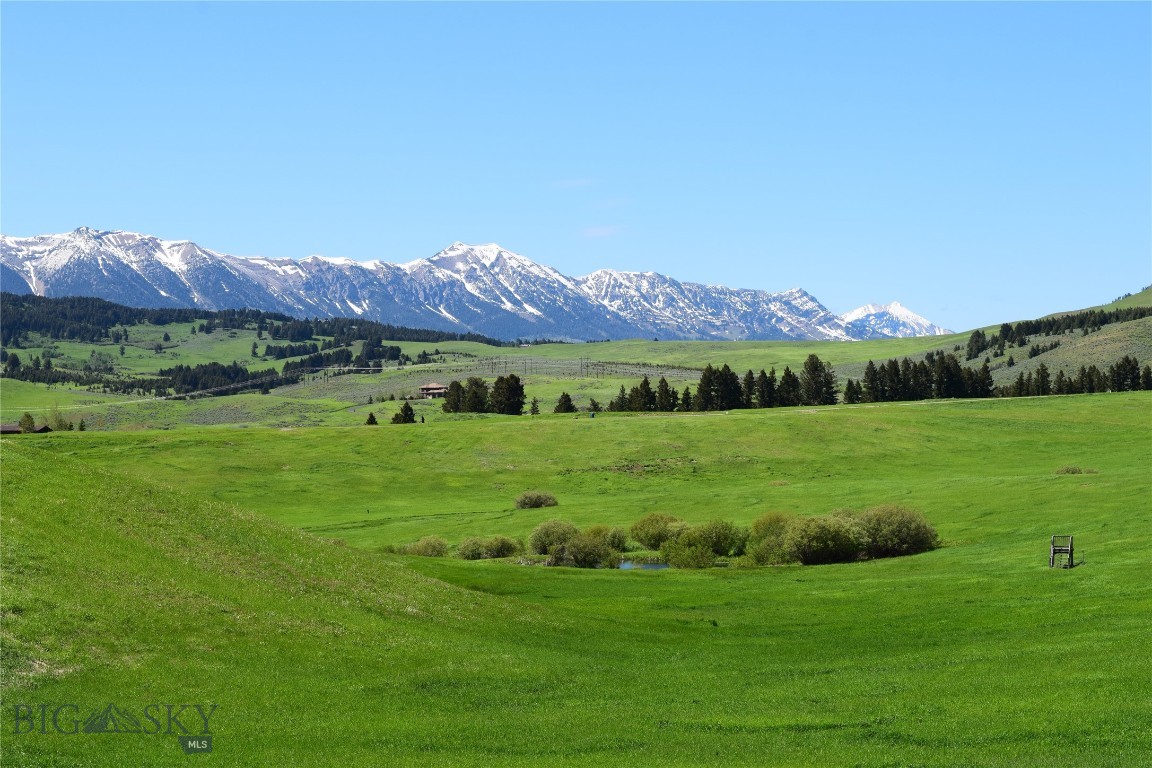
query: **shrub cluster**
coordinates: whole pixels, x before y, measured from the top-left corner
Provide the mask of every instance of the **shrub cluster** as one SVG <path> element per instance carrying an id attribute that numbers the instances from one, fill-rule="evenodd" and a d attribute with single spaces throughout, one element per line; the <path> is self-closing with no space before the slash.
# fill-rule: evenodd
<path id="1" fill-rule="evenodd" d="M 515 505 L 517 509 L 525 509 L 549 507 L 557 506 L 558 502 L 552 494 L 540 491 L 526 491 L 517 498 Z"/>
<path id="2" fill-rule="evenodd" d="M 632 539 L 649 550 L 659 550 L 661 559 L 676 568 L 705 568 L 713 566 L 719 558 L 735 558 L 734 563 L 743 566 L 795 563 L 814 565 L 901 556 L 928 551 L 939 545 L 936 531 L 920 512 L 899 505 L 881 505 L 859 513 L 844 509 L 824 516 L 794 517 L 776 511 L 762 515 L 747 529 L 718 518 L 693 527 L 670 515 L 651 512 L 629 528 Z M 537 525 L 528 539 L 528 552 L 546 557 L 545 565 L 591 568 L 618 565 L 624 552 L 629 550 L 628 534 L 622 528 L 595 524 L 582 531 L 573 524 L 561 519 L 549 519 Z M 501 535 L 488 538 L 471 537 L 461 541 L 455 552 L 458 558 L 469 560 L 512 557 L 525 551 L 522 543 Z M 449 550 L 445 540 L 431 535 L 406 546 L 387 549 L 413 555 L 444 556 Z"/>
<path id="3" fill-rule="evenodd" d="M 906 555 L 928 551 L 938 546 L 937 532 L 920 512 L 896 505 L 882 505 L 857 514 L 850 511 L 839 511 L 821 517 L 794 518 L 778 513 L 767 513 L 752 524 L 747 545 L 748 555 L 758 564 L 763 565 L 796 562 L 807 565 L 838 563 Z"/>
<path id="4" fill-rule="evenodd" d="M 505 558 L 521 553 L 523 548 L 520 542 L 504 536 L 494 536 L 490 538 L 470 537 L 465 539 L 458 545 L 456 554 L 460 559 L 471 560 Z"/>
<path id="5" fill-rule="evenodd" d="M 565 545 L 579 533 L 577 527 L 568 521 L 553 519 L 541 523 L 534 529 L 529 538 L 529 548 L 532 553 L 545 555 L 549 554 L 554 547 Z"/>
<path id="6" fill-rule="evenodd" d="M 554 519 L 539 524 L 533 531 L 529 540 L 530 552 L 549 556 L 545 564 L 555 566 L 564 565 L 588 568 L 619 564 L 620 555 L 627 547 L 627 536 L 623 529 L 602 525 L 594 525 L 581 532 L 570 522 Z"/>
<path id="7" fill-rule="evenodd" d="M 673 516 L 661 513 L 650 513 L 643 517 L 631 526 L 629 532 L 633 539 L 646 549 L 653 550 L 659 550 L 664 542 L 674 536 L 679 520 Z"/>
<path id="8" fill-rule="evenodd" d="M 1098 474 L 1098 471 L 1094 469 L 1085 469 L 1075 465 L 1068 466 L 1062 466 L 1056 470 L 1056 475 L 1077 474 Z"/>
<path id="9" fill-rule="evenodd" d="M 697 526 L 689 527 L 678 521 L 669 524 L 669 536 L 661 543 L 660 550 L 666 561 L 674 567 L 687 568 L 704 568 L 713 565 L 717 557 L 740 556 L 744 554 L 749 535 L 748 530 L 736 526 L 729 521 L 713 520 Z"/>
<path id="10" fill-rule="evenodd" d="M 448 551 L 448 544 L 444 539 L 438 536 L 425 536 L 416 542 L 404 546 L 401 550 L 402 554 L 430 557 L 443 557 L 447 555 Z"/>

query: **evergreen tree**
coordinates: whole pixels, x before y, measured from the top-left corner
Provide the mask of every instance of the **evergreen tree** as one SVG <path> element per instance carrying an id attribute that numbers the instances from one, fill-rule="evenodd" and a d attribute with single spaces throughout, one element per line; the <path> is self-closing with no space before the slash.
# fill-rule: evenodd
<path id="1" fill-rule="evenodd" d="M 376 418 L 373 412 L 370 412 L 365 423 L 368 425 L 377 425 L 378 423 Z"/>
<path id="2" fill-rule="evenodd" d="M 807 358 L 799 377 L 800 385 L 800 400 L 803 405 L 828 405 L 836 403 L 836 377 L 831 367 L 825 363 L 815 354 L 810 354 Z"/>
<path id="3" fill-rule="evenodd" d="M 624 385 L 621 385 L 617 397 L 610 401 L 608 407 L 608 411 L 621 412 L 629 410 L 629 395 L 625 390 Z"/>
<path id="4" fill-rule="evenodd" d="M 1045 364 L 1041 363 L 1038 367 L 1035 374 L 1035 394 L 1039 396 L 1046 396 L 1051 394 L 1051 380 L 1049 370 Z"/>
<path id="5" fill-rule="evenodd" d="M 415 416 L 414 411 L 409 402 L 405 401 L 398 412 L 394 414 L 391 420 L 391 424 L 408 424 L 415 423 Z"/>
<path id="6" fill-rule="evenodd" d="M 1152 365 L 1146 364 L 1141 371 L 1141 390 L 1152 390 Z"/>
<path id="7" fill-rule="evenodd" d="M 742 408 L 752 408 L 756 407 L 756 378 L 752 369 L 749 369 L 744 376 L 742 382 Z"/>
<path id="8" fill-rule="evenodd" d="M 693 410 L 698 411 L 704 411 L 715 410 L 716 394 L 716 370 L 708 363 L 702 372 L 693 401 Z"/>
<path id="9" fill-rule="evenodd" d="M 603 409 L 602 405 L 594 398 L 590 398 L 589 403 L 588 410 L 592 413 L 600 413 Z"/>
<path id="10" fill-rule="evenodd" d="M 862 390 L 860 384 L 850 378 L 845 381 L 843 401 L 847 404 L 859 404 L 862 400 Z"/>
<path id="11" fill-rule="evenodd" d="M 908 386 L 910 396 L 914 399 L 919 400 L 930 399 L 933 395 L 933 373 L 925 361 L 922 360 L 911 366 L 910 372 L 911 376 Z M 987 385 L 988 397 L 991 393 L 992 381 L 990 373 L 987 378 Z"/>
<path id="12" fill-rule="evenodd" d="M 886 393 L 882 385 L 876 365 L 872 360 L 869 360 L 866 366 L 863 379 L 863 401 L 875 403 L 887 401 Z"/>
<path id="13" fill-rule="evenodd" d="M 539 415 L 540 411 L 539 404 L 539 398 L 534 397 L 531 402 L 529 412 L 531 416 Z"/>
<path id="14" fill-rule="evenodd" d="M 489 389 L 487 384 L 481 377 L 469 377 L 464 386 L 464 391 L 461 406 L 461 411 L 471 413 L 484 413 L 489 411 Z"/>
<path id="15" fill-rule="evenodd" d="M 81 418 L 78 425 L 78 431 L 86 431 L 87 427 L 85 420 Z"/>
<path id="16" fill-rule="evenodd" d="M 716 374 L 714 381 L 715 385 L 714 408 L 718 410 L 729 410 L 743 408 L 743 391 L 739 375 L 725 363 Z"/>
<path id="17" fill-rule="evenodd" d="M 576 412 L 576 408 L 570 396 L 567 392 L 562 392 L 554 409 L 554 413 L 560 414 L 565 413 L 572 413 Z"/>
<path id="18" fill-rule="evenodd" d="M 1028 383 L 1023 372 L 1020 372 L 1016 380 L 1010 390 L 1010 396 L 1015 397 L 1022 397 L 1028 395 Z"/>
<path id="19" fill-rule="evenodd" d="M 645 375 L 639 385 L 630 393 L 629 400 L 629 410 L 640 412 L 647 412 L 656 410 L 656 404 L 657 400 L 656 395 L 652 388 L 648 377 Z"/>
<path id="20" fill-rule="evenodd" d="M 675 390 L 670 387 L 665 377 L 661 377 L 657 385 L 656 394 L 655 410 L 662 412 L 670 412 L 676 409 L 678 399 Z"/>
<path id="21" fill-rule="evenodd" d="M 251 347 L 251 357 L 258 357 L 258 345 L 256 341 L 253 341 Z"/>
<path id="22" fill-rule="evenodd" d="M 780 380 L 777 390 L 777 405 L 785 407 L 801 405 L 801 388 L 799 378 L 786 366 Z"/>
<path id="23" fill-rule="evenodd" d="M 1116 392 L 1141 390 L 1140 369 L 1137 359 L 1129 355 L 1125 355 L 1122 359 L 1110 366 L 1107 375 L 1110 390 Z"/>
<path id="24" fill-rule="evenodd" d="M 679 408 L 681 412 L 686 412 L 694 410 L 694 404 L 691 390 L 689 386 L 686 385 L 680 398 L 680 404 Z"/>
<path id="25" fill-rule="evenodd" d="M 988 342 L 984 331 L 980 330 L 976 330 L 971 335 L 967 343 L 966 360 L 973 360 L 988 347 Z"/>
<path id="26" fill-rule="evenodd" d="M 525 402 L 525 394 L 523 385 L 517 374 L 509 374 L 497 378 L 493 386 L 490 401 L 490 410 L 495 413 L 507 415 L 522 415 Z"/>
<path id="27" fill-rule="evenodd" d="M 976 379 L 975 388 L 969 391 L 969 396 L 979 398 L 987 398 L 992 396 L 994 385 L 992 376 L 990 370 L 989 365 L 986 361 L 980 368 Z"/>
<path id="28" fill-rule="evenodd" d="M 776 392 L 776 377 L 774 368 L 772 368 L 771 373 L 767 375 L 762 368 L 757 377 L 756 386 L 756 405 L 760 408 L 767 408 L 775 406 Z"/>
<path id="29" fill-rule="evenodd" d="M 462 407 L 464 394 L 464 389 L 459 381 L 454 380 L 448 386 L 442 406 L 442 410 L 446 413 L 459 413 Z"/>

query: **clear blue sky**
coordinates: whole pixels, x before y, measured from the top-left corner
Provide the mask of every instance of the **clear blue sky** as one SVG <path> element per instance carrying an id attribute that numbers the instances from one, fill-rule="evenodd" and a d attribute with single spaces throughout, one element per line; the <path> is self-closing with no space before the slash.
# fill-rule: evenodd
<path id="1" fill-rule="evenodd" d="M 1150 3 L 468 3 L 2 3 L 0 53 L 0 229 L 20 237 L 89 227 L 140 231 L 240 255 L 303 257 L 313 254 L 399 262 L 432 255 L 453 241 L 497 243 L 572 276 L 604 268 L 659 271 L 682 280 L 770 290 L 804 287 L 835 312 L 893 299 L 954 330 L 1101 303 L 1152 283 L 1152 8 Z"/>

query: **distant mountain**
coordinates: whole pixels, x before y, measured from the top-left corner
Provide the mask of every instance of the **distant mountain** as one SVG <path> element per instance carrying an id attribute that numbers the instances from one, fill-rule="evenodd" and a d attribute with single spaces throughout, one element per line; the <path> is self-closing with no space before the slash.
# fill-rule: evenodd
<path id="1" fill-rule="evenodd" d="M 953 332 L 940 327 L 907 309 L 898 302 L 893 302 L 887 305 L 868 304 L 840 316 L 840 320 L 846 323 L 855 338 L 876 338 L 948 335 Z"/>
<path id="2" fill-rule="evenodd" d="M 0 236 L 0 286 L 4 291 L 52 296 L 94 296 L 137 307 L 253 308 L 304 317 L 360 317 L 397 325 L 482 334 L 500 338 L 553 338 L 577 340 L 641 337 L 668 339 L 778 339 L 849 340 L 946 332 L 895 303 L 882 307 L 869 305 L 839 318 L 800 288 L 776 293 L 681 282 L 661 274 L 603 270 L 575 279 L 497 246 L 456 243 L 432 257 L 399 264 L 314 257 L 299 259 L 238 257 L 209 250 L 189 241 L 172 241 L 130 232 L 92 230 L 83 226 L 71 233 L 23 238 Z"/>

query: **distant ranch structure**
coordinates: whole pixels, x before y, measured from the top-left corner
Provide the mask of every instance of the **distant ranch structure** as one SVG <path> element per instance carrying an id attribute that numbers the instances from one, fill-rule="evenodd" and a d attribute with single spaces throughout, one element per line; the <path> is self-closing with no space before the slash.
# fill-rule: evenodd
<path id="1" fill-rule="evenodd" d="M 437 383 L 430 383 L 420 386 L 420 394 L 422 398 L 427 399 L 441 398 L 446 396 L 447 390 L 447 386 Z"/>

